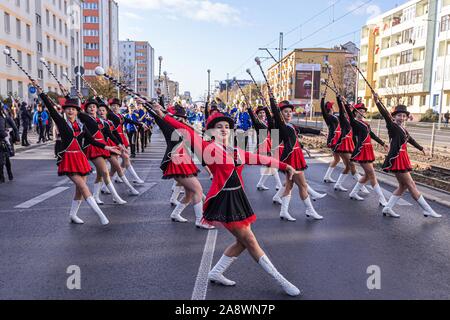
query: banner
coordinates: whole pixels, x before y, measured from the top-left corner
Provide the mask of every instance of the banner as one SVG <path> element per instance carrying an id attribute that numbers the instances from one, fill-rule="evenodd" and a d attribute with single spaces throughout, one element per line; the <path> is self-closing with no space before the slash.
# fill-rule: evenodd
<path id="1" fill-rule="evenodd" d="M 321 73 L 321 64 L 297 64 L 296 68 L 295 83 L 295 99 L 304 99 L 311 100 L 312 96 L 316 100 L 320 99 Z M 314 95 L 312 94 L 314 90 Z"/>

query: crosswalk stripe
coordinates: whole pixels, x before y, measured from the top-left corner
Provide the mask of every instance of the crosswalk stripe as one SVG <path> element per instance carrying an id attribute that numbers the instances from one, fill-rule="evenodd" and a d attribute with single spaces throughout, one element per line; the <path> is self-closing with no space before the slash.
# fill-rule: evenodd
<path id="1" fill-rule="evenodd" d="M 58 187 L 50 191 L 40 195 L 32 199 L 18 205 L 14 207 L 16 208 L 23 209 L 27 209 L 32 207 L 56 195 L 60 193 L 69 189 L 69 187 Z"/>

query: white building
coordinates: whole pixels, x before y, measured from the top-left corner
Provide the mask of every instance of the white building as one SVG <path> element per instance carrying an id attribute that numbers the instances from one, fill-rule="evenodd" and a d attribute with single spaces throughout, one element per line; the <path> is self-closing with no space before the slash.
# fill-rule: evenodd
<path id="1" fill-rule="evenodd" d="M 81 9 L 79 0 L 2 0 L 0 6 L 0 47 L 2 52 L 4 48 L 9 49 L 13 57 L 21 63 L 34 79 L 38 80 L 41 87 L 45 90 L 61 93 L 57 83 L 40 61 L 41 57 L 45 59 L 53 72 L 66 88 L 70 88 L 70 84 L 62 74 L 66 73 L 72 78 L 74 65 L 83 62 L 78 59 L 83 56 L 80 52 L 80 31 Z M 27 101 L 31 98 L 28 91 L 29 80 L 10 59 L 2 55 L 0 66 L 0 95 L 5 97 L 9 94 L 17 95 Z"/>
<path id="2" fill-rule="evenodd" d="M 388 107 L 401 103 L 407 105 L 412 113 L 421 114 L 432 107 L 439 112 L 439 108 L 442 86 L 442 79 L 445 51 L 445 44 L 450 38 L 450 32 L 446 32 L 450 27 L 450 0 L 412 0 L 368 21 L 362 30 L 360 61 L 360 67 L 375 90 L 385 98 L 385 102 Z M 369 107 L 374 107 L 370 92 L 362 79 L 359 80 L 359 96 L 363 98 Z M 448 110 L 450 103 L 450 97 L 448 93 L 450 89 L 450 81 L 445 83 L 445 96 L 443 110 Z M 447 64 L 446 79 L 450 80 L 450 70 Z"/>
<path id="3" fill-rule="evenodd" d="M 154 74 L 154 50 L 148 42 L 142 41 L 135 41 L 127 40 L 119 42 L 119 53 L 121 80 L 131 87 L 137 92 L 145 96 L 151 97 L 155 97 Z"/>

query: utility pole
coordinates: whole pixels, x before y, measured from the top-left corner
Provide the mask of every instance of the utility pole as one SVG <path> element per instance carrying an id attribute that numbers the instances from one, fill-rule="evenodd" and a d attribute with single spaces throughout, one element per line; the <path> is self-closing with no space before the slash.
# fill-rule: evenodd
<path id="1" fill-rule="evenodd" d="M 229 102 L 229 73 L 227 73 L 226 88 L 226 96 L 227 106 Z"/>
<path id="2" fill-rule="evenodd" d="M 279 73 L 278 78 L 279 76 L 278 87 L 278 95 L 281 100 L 281 92 L 282 84 L 281 86 L 282 76 L 282 62 L 284 51 L 284 43 L 283 45 L 284 40 L 284 36 L 283 32 L 280 33 L 279 44 L 279 57 L 278 61 L 279 63 L 278 67 L 279 69 Z"/>

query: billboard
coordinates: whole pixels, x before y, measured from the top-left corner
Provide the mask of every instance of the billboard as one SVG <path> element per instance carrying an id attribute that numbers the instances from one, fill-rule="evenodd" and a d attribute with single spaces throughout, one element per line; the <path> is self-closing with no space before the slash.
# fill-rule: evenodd
<path id="1" fill-rule="evenodd" d="M 320 99 L 321 71 L 321 64 L 296 64 L 295 83 L 295 99 L 311 100 L 312 98 L 317 100 Z"/>

